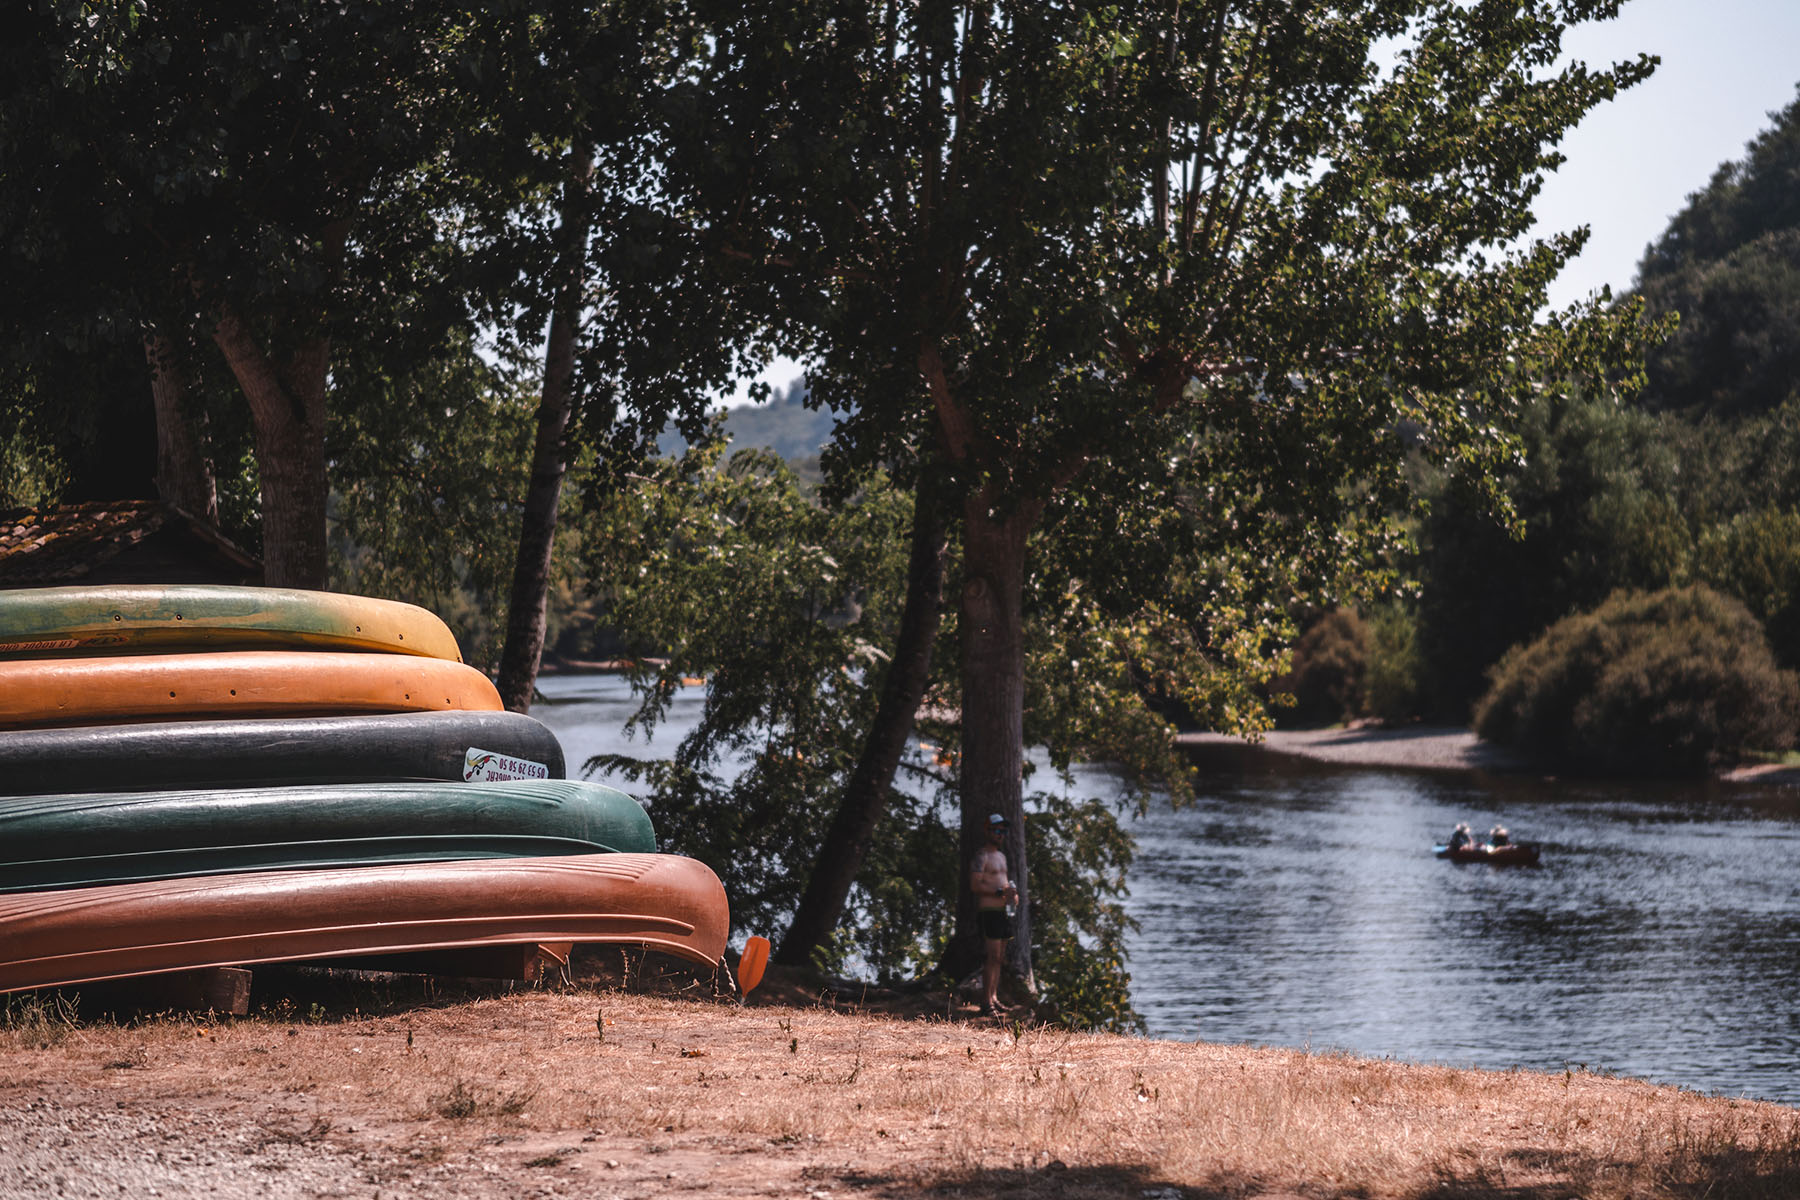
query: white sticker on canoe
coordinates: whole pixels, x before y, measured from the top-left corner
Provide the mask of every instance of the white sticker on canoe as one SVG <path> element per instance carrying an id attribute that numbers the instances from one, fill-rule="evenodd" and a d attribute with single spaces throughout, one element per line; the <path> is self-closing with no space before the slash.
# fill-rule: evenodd
<path id="1" fill-rule="evenodd" d="M 467 782 L 485 782 L 528 779 L 539 780 L 548 779 L 548 767 L 544 764 L 471 747 L 466 750 L 462 779 Z"/>

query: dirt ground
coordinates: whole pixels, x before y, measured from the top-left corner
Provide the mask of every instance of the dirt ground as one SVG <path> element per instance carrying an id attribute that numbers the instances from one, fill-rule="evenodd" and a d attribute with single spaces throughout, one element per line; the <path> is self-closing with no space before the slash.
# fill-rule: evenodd
<path id="1" fill-rule="evenodd" d="M 175 1014 L 146 1019 L 66 1021 L 53 1000 L 13 998 L 0 1025 L 0 1197 L 659 1197 L 1130 1197 L 1134 1199 L 1550 1200 L 1565 1197 L 1788 1197 L 1800 1195 L 1800 1111 L 1582 1073 L 1493 1073 L 1267 1049 L 1153 1041 L 980 1019 L 947 995 L 834 995 L 801 977 L 779 973 L 745 1005 L 705 978 L 667 979 L 657 995 L 593 979 L 554 989 L 454 988 L 442 983 L 259 975 L 260 1011 L 236 1021 Z"/>

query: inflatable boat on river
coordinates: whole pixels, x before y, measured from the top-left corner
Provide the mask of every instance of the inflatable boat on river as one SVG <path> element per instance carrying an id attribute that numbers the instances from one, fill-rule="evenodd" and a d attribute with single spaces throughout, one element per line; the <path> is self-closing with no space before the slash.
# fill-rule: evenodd
<path id="1" fill-rule="evenodd" d="M 570 942 L 641 946 L 716 966 L 725 946 L 729 917 L 725 892 L 713 872 L 695 859 L 653 854 L 606 854 L 542 858 L 490 859 L 216 876 L 0 896 L 0 992 L 184 970 L 478 947 Z"/>
<path id="2" fill-rule="evenodd" d="M 0 798 L 0 893 L 78 887 L 255 871 L 423 861 L 655 851 L 652 821 L 634 799 L 614 789 L 583 781 L 556 780 L 475 784 L 406 782 Z"/>
<path id="3" fill-rule="evenodd" d="M 0 733 L 0 795 L 119 791 L 228 784 L 271 785 L 344 780 L 398 780 L 489 781 L 507 779 L 560 779 L 566 776 L 564 753 L 554 733 L 530 716 L 504 711 L 459 711 L 224 721 L 155 722 L 22 730 Z"/>
<path id="4" fill-rule="evenodd" d="M 1461 863 L 1487 863 L 1493 865 L 1536 865 L 1540 858 L 1540 848 L 1534 843 L 1512 843 L 1498 846 L 1481 844 L 1455 848 L 1442 844 L 1434 847 L 1435 856 Z"/>

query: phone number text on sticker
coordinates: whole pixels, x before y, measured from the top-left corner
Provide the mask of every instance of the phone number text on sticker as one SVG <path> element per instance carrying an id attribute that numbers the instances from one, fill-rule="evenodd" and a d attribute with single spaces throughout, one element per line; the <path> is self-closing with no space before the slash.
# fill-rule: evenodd
<path id="1" fill-rule="evenodd" d="M 463 772 L 464 782 L 486 782 L 516 780 L 548 780 L 548 767 L 544 764 L 471 747 L 466 750 Z"/>

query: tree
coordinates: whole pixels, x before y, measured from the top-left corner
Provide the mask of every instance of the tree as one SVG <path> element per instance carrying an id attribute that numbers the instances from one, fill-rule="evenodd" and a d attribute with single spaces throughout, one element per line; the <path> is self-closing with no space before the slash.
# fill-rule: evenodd
<path id="1" fill-rule="evenodd" d="M 671 106 L 682 131 L 669 181 L 716 251 L 753 263 L 807 342 L 811 396 L 841 413 L 827 468 L 934 457 L 945 464 L 963 551 L 957 606 L 963 860 L 988 810 L 1014 817 L 1009 856 L 1023 869 L 1021 756 L 1026 727 L 1025 609 L 1034 532 L 1083 507 L 1113 516 L 1205 496 L 1194 541 L 1228 542 L 1229 564 L 1209 574 L 1282 580 L 1284 553 L 1332 559 L 1382 540 L 1384 515 L 1404 496 L 1402 424 L 1440 461 L 1481 478 L 1512 450 L 1504 430 L 1535 369 L 1560 362 L 1579 370 L 1583 337 L 1573 325 L 1536 326 L 1547 283 L 1582 240 L 1576 234 L 1505 253 L 1529 228 L 1529 201 L 1558 158 L 1549 148 L 1590 108 L 1650 71 L 1650 61 L 1550 72 L 1565 24 L 1616 12 L 1613 0 L 1466 5 L 1444 0 L 1375 0 L 1339 7 L 1271 0 L 1117 5 L 893 3 L 710 8 L 711 54 Z M 1109 583 L 1118 611 L 1145 603 L 1165 581 L 1137 568 Z M 963 896 L 949 966 L 973 960 L 972 904 Z M 1010 965 L 1029 979 L 1030 887 Z M 1376 53 L 1397 42 L 1390 69 Z"/>
<path id="2" fill-rule="evenodd" d="M 910 620 L 937 607 L 915 602 L 921 552 L 940 555 L 952 571 L 958 547 L 927 531 L 940 518 L 918 512 L 919 500 L 875 472 L 835 501 L 806 493 L 790 470 L 768 455 L 742 452 L 718 466 L 716 446 L 656 463 L 608 509 L 584 515 L 582 552 L 610 617 L 663 660 L 641 674 L 647 697 L 637 722 L 651 730 L 683 683 L 707 676 L 705 717 L 670 755 L 596 761 L 652 785 L 646 800 L 669 844 L 712 864 L 727 888 L 737 929 L 772 934 L 793 914 L 779 944 L 800 964 L 840 970 L 851 959 L 885 983 L 910 978 L 935 961 L 950 930 L 963 873 L 955 855 L 957 729 L 935 713 L 954 695 L 939 653 L 905 663 Z M 1033 797 L 1032 845 L 1055 857 L 1040 876 L 1037 944 L 1044 964 L 1041 1011 L 1075 1025 L 1133 1026 L 1121 946 L 1128 921 L 1119 902 L 1132 844 L 1110 805 L 1053 791 Z M 1040 615 L 1027 630 L 1033 685 L 1030 738 L 1053 747 L 1106 745 L 1108 756 L 1141 773 L 1143 753 L 1168 749 L 1144 717 L 1132 641 L 1076 603 Z M 895 747 L 878 735 L 895 695 L 916 689 L 932 699 L 920 744 Z M 822 932 L 808 934 L 802 915 L 826 887 L 840 888 Z M 846 824 L 866 824 L 853 862 L 834 849 Z"/>
<path id="3" fill-rule="evenodd" d="M 1680 325 L 1672 340 L 1651 352 L 1644 404 L 1654 408 L 1734 416 L 1766 412 L 1795 395 L 1795 379 L 1800 370 L 1800 199 L 1793 180 L 1800 169 L 1800 99 L 1795 99 L 1749 145 L 1743 159 L 1721 165 L 1705 187 L 1694 193 L 1640 262 L 1637 288 L 1653 314 L 1680 313 Z"/>
<path id="4" fill-rule="evenodd" d="M 172 7 L 43 5 L 26 9 L 0 63 L 0 150 L 9 165 L 0 189 L 0 221 L 11 233 L 4 250 L 17 280 L 10 319 L 27 339 L 135 340 L 158 365 L 159 391 L 180 390 L 170 346 L 194 338 L 211 343 L 230 367 L 254 436 L 267 582 L 322 587 L 326 573 L 326 397 L 335 347 L 384 334 L 361 324 L 362 300 L 411 273 L 413 257 L 437 238 L 441 194 L 424 185 L 474 100 L 458 49 L 469 33 L 466 14 L 444 5 L 287 2 L 246 14 L 238 7 L 197 0 Z M 441 310 L 415 309 L 415 321 L 451 321 L 459 298 L 446 290 Z M 205 498 L 186 466 L 176 495 Z M 166 420 L 181 408 L 171 400 L 159 409 Z M 184 454 L 170 436 L 170 464 Z"/>

